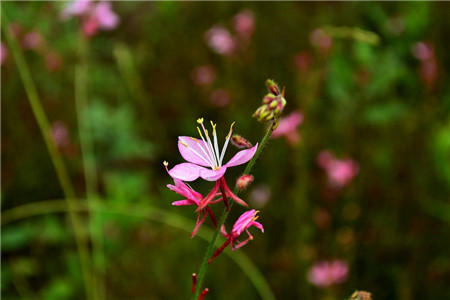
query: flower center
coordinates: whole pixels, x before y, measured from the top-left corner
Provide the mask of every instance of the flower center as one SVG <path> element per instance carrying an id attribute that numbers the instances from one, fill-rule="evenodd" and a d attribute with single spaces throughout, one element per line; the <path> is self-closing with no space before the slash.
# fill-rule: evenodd
<path id="1" fill-rule="evenodd" d="M 197 129 L 202 140 L 205 144 L 199 144 L 199 148 L 201 149 L 202 153 L 196 153 L 203 159 L 208 162 L 212 169 L 216 171 L 220 169 L 222 165 L 223 158 L 229 142 L 232 133 L 234 122 L 231 124 L 229 133 L 227 134 L 222 151 L 219 151 L 218 141 L 216 131 L 216 124 L 211 121 L 213 141 L 211 139 L 208 132 L 203 123 L 203 118 L 199 118 L 197 121 L 201 126 L 206 139 L 204 137 L 199 127 Z"/>

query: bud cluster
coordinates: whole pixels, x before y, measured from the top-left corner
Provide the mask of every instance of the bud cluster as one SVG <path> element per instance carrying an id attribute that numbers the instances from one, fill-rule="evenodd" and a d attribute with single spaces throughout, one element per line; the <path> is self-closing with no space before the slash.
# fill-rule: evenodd
<path id="1" fill-rule="evenodd" d="M 284 97 L 284 89 L 281 93 L 279 88 L 276 83 L 271 79 L 266 80 L 266 85 L 269 91 L 269 92 L 263 99 L 263 105 L 258 108 L 253 115 L 253 117 L 256 117 L 258 121 L 263 122 L 270 121 L 278 118 L 282 111 L 286 105 L 286 101 Z"/>

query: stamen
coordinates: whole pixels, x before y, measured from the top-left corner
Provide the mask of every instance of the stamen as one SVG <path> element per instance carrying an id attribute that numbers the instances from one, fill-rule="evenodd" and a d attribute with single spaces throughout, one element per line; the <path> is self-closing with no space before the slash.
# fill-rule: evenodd
<path id="1" fill-rule="evenodd" d="M 166 160 L 165 162 L 164 160 L 163 165 L 167 167 L 168 166 L 168 162 Z"/>
<path id="2" fill-rule="evenodd" d="M 198 143 L 199 141 L 199 140 L 193 137 L 188 137 Z"/>
<path id="3" fill-rule="evenodd" d="M 226 150 L 230 139 L 232 134 L 233 126 L 235 123 L 236 122 L 233 122 L 230 127 L 230 130 L 226 138 L 222 151 L 219 162 L 220 165 L 222 165 L 222 163 L 224 156 Z"/>
<path id="4" fill-rule="evenodd" d="M 202 128 L 206 136 L 207 142 L 209 146 L 208 149 L 211 156 L 211 161 L 212 159 L 215 163 L 215 166 L 218 166 L 218 159 L 214 153 L 213 147 L 207 130 L 205 128 L 202 122 L 201 124 Z"/>
<path id="5" fill-rule="evenodd" d="M 188 148 L 189 148 L 189 146 L 181 141 L 178 141 L 178 142 Z"/>
<path id="6" fill-rule="evenodd" d="M 215 153 L 215 157 L 218 159 L 220 157 L 219 154 L 220 154 L 218 144 L 216 131 L 215 129 L 216 125 L 211 121 L 211 124 L 213 128 L 214 144 Z M 222 164 L 218 164 L 219 168 L 221 165 Z"/>
<path id="7" fill-rule="evenodd" d="M 203 118 L 199 118 L 198 120 L 197 118 L 197 123 L 202 124 L 203 122 Z"/>
<path id="8" fill-rule="evenodd" d="M 212 168 L 214 167 L 214 163 L 212 158 L 212 154 L 201 132 L 201 131 L 197 125 L 197 129 L 202 140 L 205 143 L 208 154 L 206 152 L 204 148 L 203 148 L 200 143 L 199 145 L 203 152 L 206 156 L 210 162 Z M 202 126 L 204 129 L 203 125 L 202 123 Z"/>

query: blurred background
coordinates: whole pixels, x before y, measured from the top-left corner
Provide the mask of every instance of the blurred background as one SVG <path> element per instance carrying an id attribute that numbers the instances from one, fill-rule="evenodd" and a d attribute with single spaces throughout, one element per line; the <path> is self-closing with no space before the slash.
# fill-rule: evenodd
<path id="1" fill-rule="evenodd" d="M 269 77 L 285 88 L 286 107 L 280 125 L 252 171 L 255 180 L 240 197 L 258 211 L 266 232 L 250 229 L 255 239 L 238 251 L 219 256 L 209 267 L 203 284 L 211 290 L 205 299 L 347 299 L 356 289 L 370 291 L 376 299 L 450 299 L 450 196 L 450 90 L 448 85 L 450 12 L 448 3 L 300 2 L 45 2 L 2 2 L 1 72 L 2 122 L 1 293 L 3 299 L 87 299 L 86 292 L 98 299 L 185 299 L 191 296 L 191 274 L 198 271 L 213 226 L 208 218 L 196 237 L 189 239 L 197 217 L 192 207 L 173 207 L 171 203 L 182 198 L 166 188 L 171 181 L 162 163 L 166 159 L 172 166 L 183 161 L 177 149 L 178 135 L 197 136 L 196 118 L 216 121 L 220 141 L 226 136 L 231 123 L 235 121 L 235 131 L 255 145 L 263 136 L 267 126 L 250 117 L 267 93 L 264 83 Z M 229 170 L 225 178 L 232 187 L 244 165 Z M 201 181 L 191 183 L 194 189 L 206 195 L 212 185 Z M 244 208 L 235 206 L 226 224 L 228 231 Z M 238 151 L 230 146 L 225 161 Z M 213 211 L 219 216 L 223 207 L 216 205 Z"/>

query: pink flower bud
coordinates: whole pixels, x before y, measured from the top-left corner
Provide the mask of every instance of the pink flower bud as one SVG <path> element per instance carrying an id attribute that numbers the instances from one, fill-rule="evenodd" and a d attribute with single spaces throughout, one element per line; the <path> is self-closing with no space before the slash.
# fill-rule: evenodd
<path id="1" fill-rule="evenodd" d="M 242 149 L 246 149 L 251 148 L 253 147 L 251 143 L 246 140 L 246 139 L 239 135 L 236 134 L 232 136 L 231 140 L 232 144 L 238 148 Z"/>
<path id="2" fill-rule="evenodd" d="M 276 96 L 280 94 L 280 91 L 278 86 L 273 80 L 267 79 L 265 83 L 270 93 L 274 94 Z"/>
<path id="3" fill-rule="evenodd" d="M 247 188 L 250 183 L 254 180 L 254 177 L 251 175 L 243 175 L 237 180 L 236 184 L 237 188 L 241 190 Z"/>

